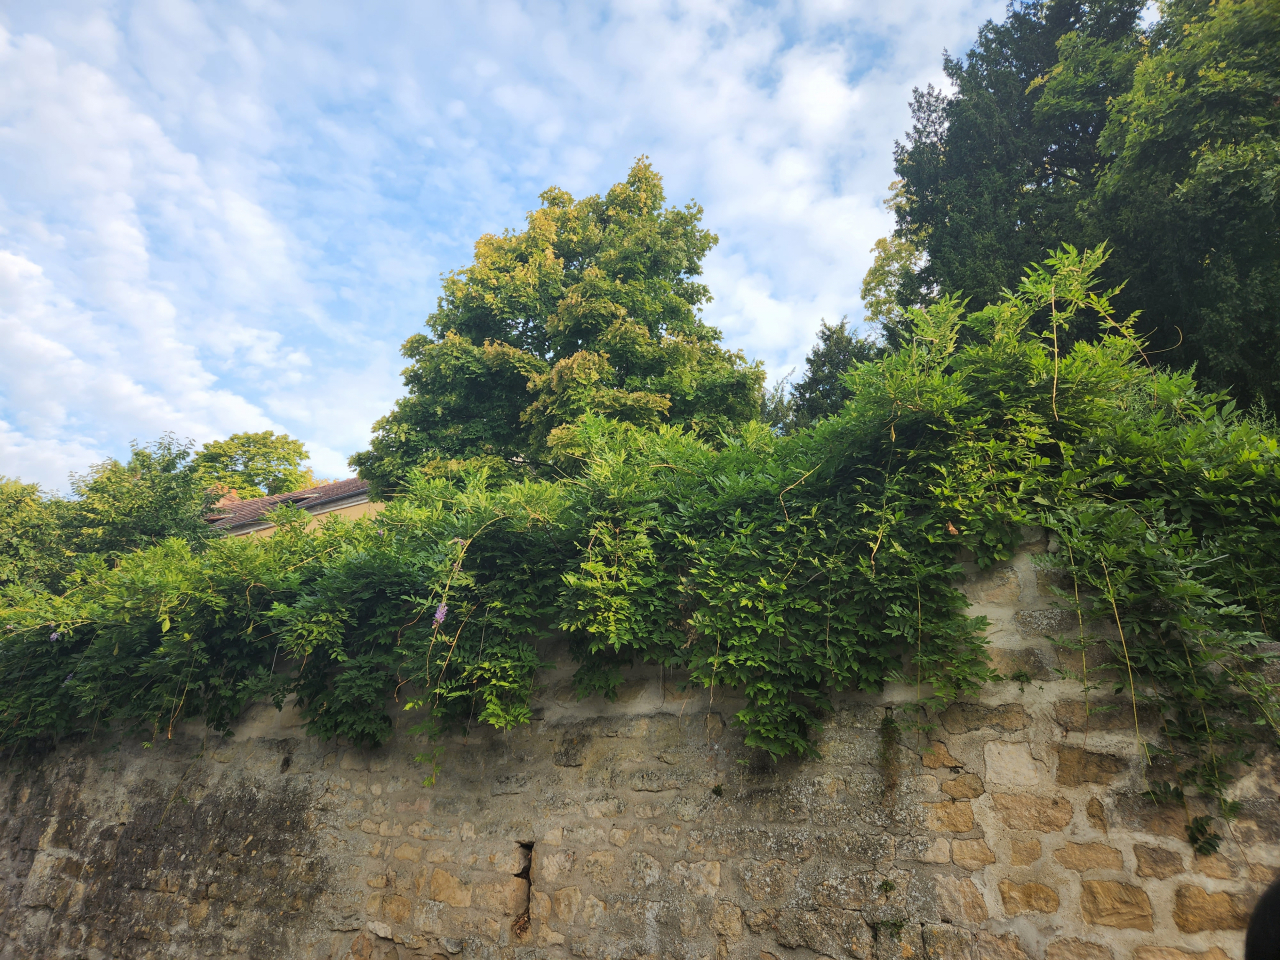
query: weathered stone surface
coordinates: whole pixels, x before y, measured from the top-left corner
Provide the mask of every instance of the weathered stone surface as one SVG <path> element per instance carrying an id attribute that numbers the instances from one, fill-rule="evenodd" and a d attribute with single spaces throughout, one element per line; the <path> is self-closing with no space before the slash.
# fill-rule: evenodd
<path id="1" fill-rule="evenodd" d="M 974 936 L 974 960 L 1030 960 L 1017 935 L 1011 933 L 999 936 L 981 930 Z"/>
<path id="2" fill-rule="evenodd" d="M 1153 916 L 1150 901 L 1145 891 L 1133 885 L 1114 881 L 1087 880 L 1082 883 L 1081 908 L 1086 923 L 1125 929 L 1136 929 L 1149 931 L 1153 929 Z"/>
<path id="3" fill-rule="evenodd" d="M 980 704 L 954 703 L 941 714 L 941 722 L 948 732 L 954 734 L 966 733 L 983 729 L 992 729 L 1007 733 L 1023 730 L 1030 725 L 1031 719 L 1024 706 L 1018 702 L 993 707 Z"/>
<path id="4" fill-rule="evenodd" d="M 771 925 L 779 946 L 791 949 L 802 947 L 812 950 L 816 953 L 841 960 L 853 957 L 869 957 L 873 943 L 873 933 L 857 912 L 840 910 L 828 912 L 804 910 L 783 910 Z"/>
<path id="5" fill-rule="evenodd" d="M 1130 701 L 1104 699 L 1090 702 L 1086 707 L 1085 701 L 1071 700 L 1059 700 L 1054 705 L 1054 718 L 1068 733 L 1119 732 L 1133 734 L 1135 729 L 1134 713 Z M 1139 723 L 1144 727 L 1154 718 L 1151 710 L 1140 705 L 1138 715 Z"/>
<path id="6" fill-rule="evenodd" d="M 478 884 L 472 887 L 472 902 L 474 906 L 504 916 L 515 916 L 523 909 L 529 898 L 529 881 L 522 878 L 513 876 L 508 879 Z"/>
<path id="7" fill-rule="evenodd" d="M 1068 869 L 1082 872 L 1095 869 L 1110 870 L 1121 870 L 1123 866 L 1123 859 L 1120 851 L 1104 844 L 1092 843 L 1083 844 L 1069 842 L 1062 848 L 1054 852 L 1054 859 Z"/>
<path id="8" fill-rule="evenodd" d="M 899 860 L 908 860 L 929 863 L 947 863 L 951 861 L 951 842 L 944 837 L 911 837 L 898 841 L 896 845 L 896 855 Z"/>
<path id="9" fill-rule="evenodd" d="M 1098 798 L 1094 797 L 1089 799 L 1086 805 L 1086 817 L 1092 827 L 1104 833 L 1108 832 L 1108 826 L 1105 814 L 1105 808 Z"/>
<path id="10" fill-rule="evenodd" d="M 1001 741 L 991 741 L 984 746 L 985 777 L 988 782 L 1005 786 L 1032 786 L 1038 783 L 1045 771 L 1044 765 L 1033 758 L 1029 744 L 1025 742 L 1012 743 Z"/>
<path id="11" fill-rule="evenodd" d="M 1016 866 L 1028 866 L 1039 860 L 1042 850 L 1041 841 L 1036 839 L 1024 840 L 1013 838 L 1011 842 L 1011 865 Z"/>
<path id="12" fill-rule="evenodd" d="M 1010 917 L 1029 912 L 1052 913 L 1058 911 L 1059 899 L 1057 892 L 1052 888 L 1037 882 L 1018 884 L 1003 879 L 998 886 L 1006 914 Z"/>
<path id="13" fill-rule="evenodd" d="M 969 879 L 943 875 L 935 878 L 935 890 L 941 919 L 951 922 L 966 922 L 975 923 L 987 919 L 988 913 L 985 902 L 973 881 Z"/>
<path id="14" fill-rule="evenodd" d="M 1046 949 L 1045 960 L 1114 960 L 1114 955 L 1110 947 L 1100 943 L 1074 938 L 1064 938 L 1055 940 L 1049 943 Z"/>
<path id="15" fill-rule="evenodd" d="M 991 794 L 996 811 L 1009 829 L 1018 831 L 1055 832 L 1062 830 L 1073 816 L 1072 806 L 1069 800 L 1060 797 L 1048 798 L 1026 794 L 998 794 Z"/>
<path id="16" fill-rule="evenodd" d="M 937 803 L 926 803 L 922 805 L 925 812 L 925 824 L 928 829 L 942 832 L 963 833 L 974 829 L 974 820 L 970 803 L 963 801 L 946 801 Z"/>
<path id="17" fill-rule="evenodd" d="M 926 960 L 972 960 L 973 936 L 969 931 L 951 924 L 939 924 L 927 923 L 922 926 L 922 941 Z"/>
<path id="18" fill-rule="evenodd" d="M 754 901 L 774 900 L 788 896 L 794 888 L 798 869 L 792 865 L 780 859 L 774 859 L 762 863 L 754 860 L 743 860 L 740 868 L 743 887 Z"/>
<path id="19" fill-rule="evenodd" d="M 1015 649 L 1001 648 L 993 648 L 988 651 L 989 662 L 994 670 L 1007 680 L 1025 683 L 1059 679 L 1055 667 L 1055 657 L 1051 652 L 1039 647 L 1024 647 Z"/>
<path id="20" fill-rule="evenodd" d="M 1209 893 L 1199 886 L 1186 885 L 1178 887 L 1175 896 L 1175 906 L 1173 918 L 1179 930 L 1185 933 L 1197 933 L 1208 931 L 1241 930 L 1247 927 L 1250 914 L 1249 904 L 1246 898 L 1224 892 Z"/>
<path id="21" fill-rule="evenodd" d="M 717 934 L 732 941 L 740 940 L 743 936 L 743 914 L 741 909 L 735 904 L 729 901 L 722 900 L 717 902 L 708 924 L 711 930 Z"/>
<path id="22" fill-rule="evenodd" d="M 997 860 L 984 839 L 957 839 L 952 842 L 952 860 L 959 866 L 971 871 L 979 870 L 989 864 L 993 863 Z"/>
<path id="23" fill-rule="evenodd" d="M 1229 955 L 1219 947 L 1213 947 L 1205 951 L 1199 952 L 1185 951 L 1172 947 L 1150 946 L 1139 946 L 1134 951 L 1133 956 L 1134 960 L 1230 960 Z"/>
<path id="24" fill-rule="evenodd" d="M 965 583 L 963 589 L 967 597 L 973 602 L 992 604 L 1015 604 L 1020 597 L 1020 582 L 1017 571 L 1010 565 L 997 565 L 983 571 Z"/>
<path id="25" fill-rule="evenodd" d="M 1188 811 L 1176 804 L 1156 805 L 1144 794 L 1119 795 L 1114 806 L 1123 827 L 1131 831 L 1166 837 L 1185 843 Z M 1204 810 L 1192 807 L 1191 816 L 1199 815 Z"/>
<path id="26" fill-rule="evenodd" d="M 1202 856 L 1198 855 L 1193 858 L 1192 868 L 1197 874 L 1217 879 L 1232 879 L 1236 874 L 1236 870 L 1230 861 L 1219 852 L 1208 856 Z"/>
<path id="27" fill-rule="evenodd" d="M 471 891 L 469 885 L 463 882 L 455 876 L 437 867 L 431 874 L 430 883 L 430 899 L 446 903 L 455 907 L 469 907 L 471 903 Z"/>
<path id="28" fill-rule="evenodd" d="M 1130 767 L 1126 759 L 1107 754 L 1094 752 L 1072 746 L 1058 745 L 1058 765 L 1056 781 L 1059 785 L 1071 787 L 1081 786 L 1086 783 L 1109 784 Z"/>
<path id="29" fill-rule="evenodd" d="M 1015 621 L 1023 637 L 1030 641 L 1053 639 L 1063 635 L 1077 635 L 1079 630 L 1079 617 L 1074 611 L 1062 609 L 1019 611 L 1015 616 Z"/>
<path id="30" fill-rule="evenodd" d="M 929 746 L 922 754 L 922 762 L 924 767 L 928 769 L 943 769 L 948 768 L 957 769 L 963 766 L 960 762 L 950 755 L 945 744 L 938 741 L 932 741 Z"/>
<path id="31" fill-rule="evenodd" d="M 881 924 L 876 928 L 872 954 L 873 960 L 910 960 L 923 956 L 924 950 L 920 924 L 894 924 Z"/>
<path id="32" fill-rule="evenodd" d="M 954 779 L 943 783 L 940 788 L 943 792 L 955 799 L 975 799 L 981 796 L 985 791 L 985 787 L 981 778 L 973 774 L 964 774 Z"/>

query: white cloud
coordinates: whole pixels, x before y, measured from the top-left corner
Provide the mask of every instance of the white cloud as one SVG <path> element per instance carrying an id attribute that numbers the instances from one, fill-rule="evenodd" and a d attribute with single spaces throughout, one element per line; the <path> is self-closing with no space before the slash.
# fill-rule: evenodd
<path id="1" fill-rule="evenodd" d="M 907 125 L 910 87 L 941 81 L 940 52 L 965 50 L 982 19 L 1002 14 L 1000 1 L 791 0 L 769 8 L 732 0 L 666 0 L 557 6 L 489 0 L 467 5 L 401 2 L 362 7 L 338 3 L 55 0 L 12 10 L 0 35 L 0 275 L 4 329 L 20 347 L 0 361 L 0 470 L 59 485 L 66 472 L 167 429 L 202 440 L 242 429 L 280 428 L 308 441 L 323 472 L 338 473 L 400 391 L 398 345 L 433 309 L 439 271 L 465 265 L 477 235 L 519 225 L 540 190 L 552 182 L 578 193 L 606 190 L 641 152 L 652 156 L 675 203 L 696 195 L 722 242 L 706 265 L 716 300 L 707 313 L 733 346 L 766 360 L 775 375 L 803 362 L 819 320 L 860 313 L 858 292 L 873 241 L 890 227 L 879 202 L 892 175 L 891 146 Z"/>

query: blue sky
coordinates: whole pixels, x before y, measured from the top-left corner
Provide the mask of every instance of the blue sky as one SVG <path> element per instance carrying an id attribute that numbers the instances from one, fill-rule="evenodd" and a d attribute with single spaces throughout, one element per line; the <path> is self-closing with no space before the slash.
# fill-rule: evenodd
<path id="1" fill-rule="evenodd" d="M 520 223 L 551 183 L 579 195 L 604 191 L 643 153 L 664 176 L 670 203 L 698 199 L 721 242 L 705 265 L 714 300 L 706 312 L 730 345 L 765 361 L 773 377 L 802 364 L 821 318 L 861 317 L 859 289 L 873 242 L 891 228 L 881 203 L 892 175 L 892 145 L 908 126 L 910 88 L 941 80 L 942 51 L 966 51 L 984 19 L 1002 16 L 1004 3 L 985 0 L 804 0 L 773 5 L 715 0 L 612 3 L 279 2 L 275 0 L 51 2 L 0 9 L 0 472 L 65 490 L 67 475 L 168 431 L 202 442 L 246 430 L 280 429 L 306 441 L 320 474 L 344 477 L 346 456 L 366 445 L 371 423 L 401 395 L 399 345 L 434 308 L 441 273 L 467 264 L 475 238 Z"/>

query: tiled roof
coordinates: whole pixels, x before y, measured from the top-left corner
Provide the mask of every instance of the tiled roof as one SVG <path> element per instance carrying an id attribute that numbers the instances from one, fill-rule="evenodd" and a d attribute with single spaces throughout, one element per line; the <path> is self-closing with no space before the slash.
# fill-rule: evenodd
<path id="1" fill-rule="evenodd" d="M 229 500 L 224 498 L 207 518 L 213 528 L 228 529 L 256 522 L 261 522 L 268 512 L 283 504 L 292 504 L 311 512 L 324 505 L 339 501 L 367 495 L 369 483 L 356 477 L 292 492 L 244 500 Z"/>

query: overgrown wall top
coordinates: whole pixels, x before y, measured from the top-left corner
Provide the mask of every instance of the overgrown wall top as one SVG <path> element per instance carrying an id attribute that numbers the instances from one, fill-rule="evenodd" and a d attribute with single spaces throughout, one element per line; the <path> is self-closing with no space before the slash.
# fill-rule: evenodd
<path id="1" fill-rule="evenodd" d="M 1215 856 L 1195 856 L 1185 840 L 1188 816 L 1210 811 L 1156 806 L 1146 797 L 1133 709 L 1126 700 L 1088 720 L 1080 684 L 1057 679 L 1058 653 L 1045 635 L 1077 631 L 1074 615 L 1057 610 L 1034 558 L 1045 544 L 1033 539 L 1013 561 L 967 581 L 974 613 L 988 616 L 994 665 L 1029 680 L 988 686 L 981 702 L 953 704 L 923 735 L 901 725 L 913 688 L 842 699 L 819 739 L 821 759 L 775 765 L 746 749 L 729 720 L 738 705 L 726 691 L 683 691 L 678 678 L 637 669 L 615 703 L 575 700 L 567 666 L 544 675 L 532 725 L 505 735 L 484 729 L 444 741 L 436 785 L 421 784 L 430 769 L 413 758 L 432 748 L 402 730 L 382 750 L 361 751 L 306 737 L 294 712 L 257 707 L 229 742 L 188 728 L 148 748 L 133 740 L 64 745 L 43 759 L 11 763 L 0 782 L 0 958 L 212 957 L 299 958 L 511 957 L 972 958 L 1072 960 L 1166 960 L 1239 958 L 1251 904 L 1280 867 L 1280 816 L 1274 760 L 1263 756 L 1234 789 L 1243 809 Z M 1139 715 L 1142 736 L 1159 741 L 1146 716 Z"/>

